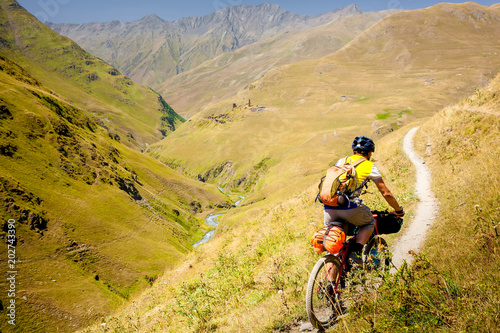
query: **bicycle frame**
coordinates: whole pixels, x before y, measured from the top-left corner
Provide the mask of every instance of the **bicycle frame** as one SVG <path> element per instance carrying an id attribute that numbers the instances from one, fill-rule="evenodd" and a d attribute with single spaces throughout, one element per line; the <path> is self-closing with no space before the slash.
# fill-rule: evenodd
<path id="1" fill-rule="evenodd" d="M 348 268 L 348 251 L 350 244 L 355 242 L 356 238 L 356 235 L 353 235 L 351 238 L 344 242 L 344 244 L 339 253 L 334 256 L 336 256 L 341 259 L 341 264 L 339 272 L 337 276 L 337 281 L 335 282 L 334 291 L 335 294 L 339 294 L 341 293 L 338 289 L 338 285 L 340 284 L 342 277 L 343 279 L 343 274 Z M 331 267 L 327 272 L 327 276 L 324 278 L 328 278 L 328 273 L 329 275 Z"/>
<path id="2" fill-rule="evenodd" d="M 349 266 L 348 259 L 348 252 L 350 245 L 356 241 L 357 229 L 356 228 L 352 237 L 345 241 L 342 247 L 338 253 L 333 255 L 340 259 L 341 264 L 340 267 L 336 282 L 335 281 L 334 292 L 336 295 L 342 293 L 338 290 L 338 286 L 343 278 L 344 278 L 343 273 L 347 271 Z M 326 281 L 330 272 L 331 267 L 327 272 L 325 277 Z M 367 243 L 377 235 L 372 234 L 369 239 Z"/>

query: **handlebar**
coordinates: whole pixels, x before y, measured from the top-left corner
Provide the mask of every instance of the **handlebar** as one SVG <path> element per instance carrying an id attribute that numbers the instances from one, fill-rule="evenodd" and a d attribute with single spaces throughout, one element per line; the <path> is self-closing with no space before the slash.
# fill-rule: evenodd
<path id="1" fill-rule="evenodd" d="M 402 207 L 400 211 L 394 211 L 390 212 L 387 210 L 382 211 L 374 210 L 373 209 L 372 213 L 374 217 L 379 216 L 386 216 L 390 214 L 396 215 L 399 219 L 403 219 L 405 213 Z"/>

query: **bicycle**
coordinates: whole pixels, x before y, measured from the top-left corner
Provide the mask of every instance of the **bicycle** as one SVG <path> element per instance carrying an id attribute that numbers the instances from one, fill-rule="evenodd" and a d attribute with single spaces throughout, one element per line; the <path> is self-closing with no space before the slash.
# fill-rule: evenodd
<path id="1" fill-rule="evenodd" d="M 346 231 L 347 236 L 353 236 L 346 240 L 338 254 L 332 254 L 328 253 L 317 261 L 310 275 L 307 287 L 306 298 L 306 308 L 310 323 L 317 329 L 325 329 L 331 326 L 341 318 L 346 312 L 346 305 L 341 293 L 346 286 L 347 274 L 351 269 L 347 254 L 350 245 L 356 241 L 356 236 L 359 228 L 344 221 L 349 227 Z M 390 266 L 390 254 L 385 240 L 374 232 L 364 247 L 362 256 L 363 262 L 363 267 L 366 271 L 381 270 L 388 270 Z M 373 211 L 374 216 L 378 217 L 383 215 L 388 216 L 388 212 Z"/>

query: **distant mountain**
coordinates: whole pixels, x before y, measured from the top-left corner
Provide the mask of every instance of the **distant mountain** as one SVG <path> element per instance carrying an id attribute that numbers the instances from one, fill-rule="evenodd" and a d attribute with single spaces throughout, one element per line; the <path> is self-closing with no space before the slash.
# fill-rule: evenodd
<path id="1" fill-rule="evenodd" d="M 16 264 L 10 269 L 19 271 L 16 283 L 16 314 L 18 331 L 28 332 L 47 331 L 71 332 L 109 313 L 136 292 L 150 285 L 157 276 L 183 259 L 205 232 L 204 221 L 195 216 L 203 211 L 230 205 L 216 187 L 186 178 L 154 159 L 140 152 L 172 131 L 182 120 L 158 94 L 146 87 L 137 84 L 111 66 L 87 53 L 70 40 L 55 33 L 26 12 L 15 0 L 0 0 L 0 208 L 1 228 L 0 232 L 2 263 L 7 263 L 7 242 L 16 248 Z M 8 220 L 15 220 L 16 238 L 8 237 Z M 11 302 L 6 293 L 0 293 L 0 308 L 5 309 Z M 12 331 L 10 325 L 4 319 L 0 323 L 0 331 Z M 0 285 L 3 290 L 9 290 L 4 278 Z"/>
<path id="2" fill-rule="evenodd" d="M 339 10 L 314 17 L 302 16 L 285 10 L 274 4 L 267 3 L 257 6 L 237 6 L 227 7 L 212 14 L 201 17 L 191 17 L 172 22 L 165 21 L 155 15 L 151 15 L 135 22 L 121 22 L 115 21 L 103 23 L 73 24 L 47 24 L 55 31 L 72 39 L 89 52 L 115 66 L 135 80 L 153 87 L 169 78 L 195 67 L 219 55 L 265 39 L 288 30 L 302 30 L 324 24 L 340 17 L 362 13 L 358 6 L 352 5 Z"/>
<path id="3" fill-rule="evenodd" d="M 317 59 L 339 50 L 361 33 L 381 19 L 395 11 L 380 11 L 342 16 L 334 18 L 332 13 L 320 16 L 328 18 L 328 23 L 299 31 L 285 31 L 274 36 L 220 55 L 192 69 L 179 74 L 154 87 L 168 98 L 169 102 L 183 117 L 188 118 L 213 104 L 233 96 L 253 82 L 263 77 L 266 73 L 274 68 L 299 61 Z"/>

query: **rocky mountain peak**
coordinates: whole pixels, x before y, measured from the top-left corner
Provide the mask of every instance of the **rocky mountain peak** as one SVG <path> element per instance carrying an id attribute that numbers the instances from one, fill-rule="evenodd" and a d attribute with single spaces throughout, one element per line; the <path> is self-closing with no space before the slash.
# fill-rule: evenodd
<path id="1" fill-rule="evenodd" d="M 139 20 L 142 23 L 148 24 L 149 23 L 163 23 L 166 21 L 164 20 L 156 15 L 157 14 L 151 14 L 147 16 L 146 16 Z"/>
<path id="2" fill-rule="evenodd" d="M 355 14 L 359 14 L 363 13 L 363 12 L 357 4 L 352 4 L 348 6 L 341 9 L 340 10 L 344 11 L 346 13 Z"/>

